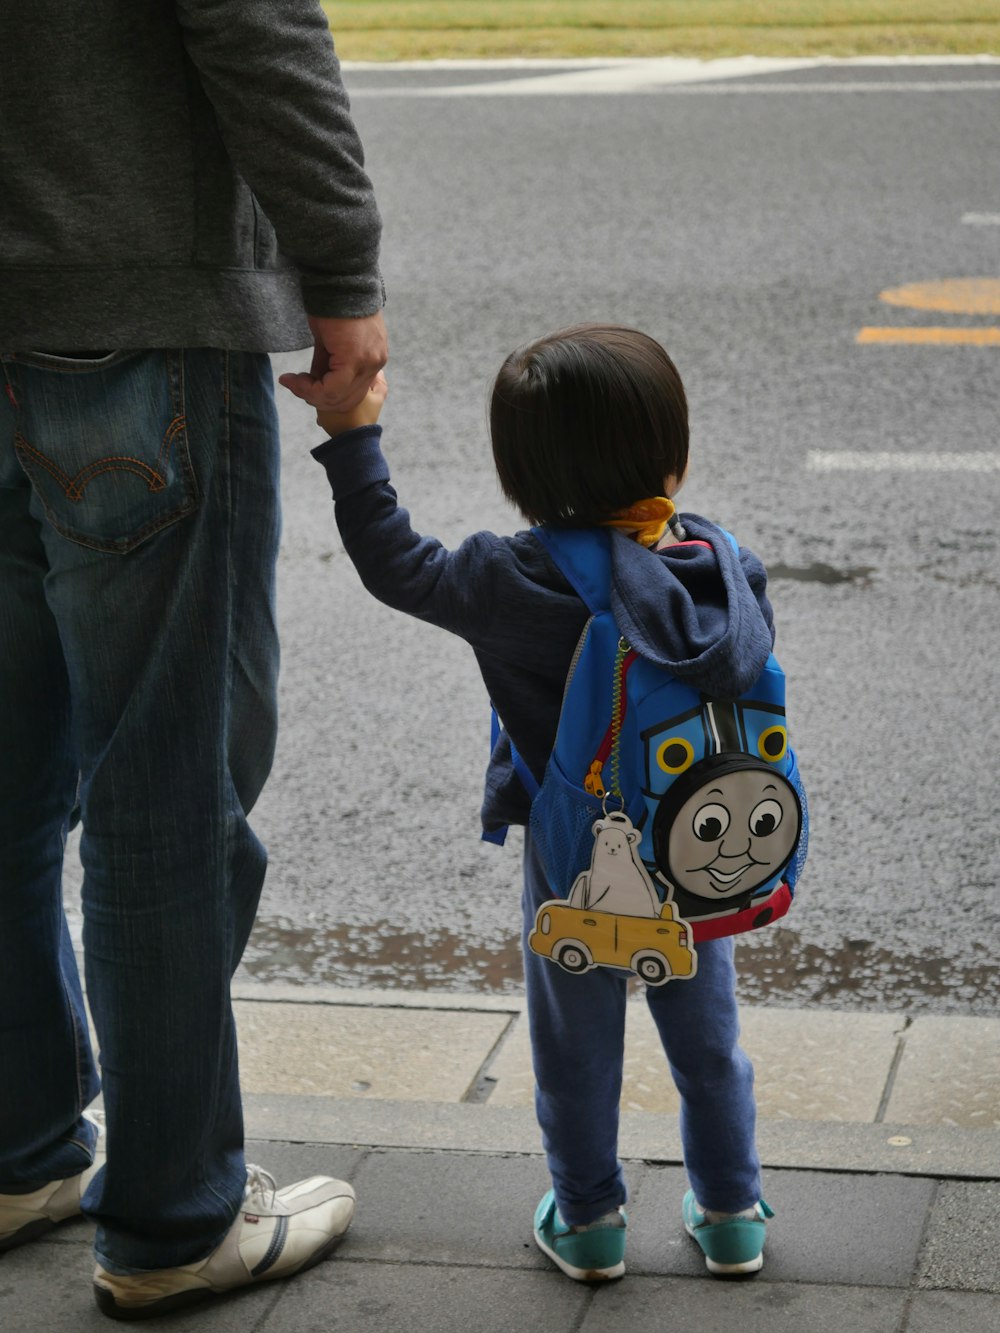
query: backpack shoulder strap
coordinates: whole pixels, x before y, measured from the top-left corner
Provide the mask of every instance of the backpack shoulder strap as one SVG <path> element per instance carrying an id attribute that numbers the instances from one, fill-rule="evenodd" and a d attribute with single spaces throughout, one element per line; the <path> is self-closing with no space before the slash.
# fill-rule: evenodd
<path id="1" fill-rule="evenodd" d="M 593 615 L 608 610 L 610 601 L 611 568 L 608 532 L 598 528 L 560 529 L 538 526 L 531 530 Z M 513 767 L 531 801 L 539 791 L 539 784 L 508 736 Z M 500 721 L 495 708 L 491 708 L 491 749 L 496 746 L 501 730 Z M 482 840 L 502 845 L 508 832 L 505 826 L 495 831 L 482 833 Z"/>
<path id="2" fill-rule="evenodd" d="M 508 735 L 507 740 L 510 748 L 512 763 L 516 773 L 531 800 L 537 795 L 540 785 Z M 496 745 L 500 738 L 502 729 L 499 717 L 495 707 L 491 701 L 491 751 Z"/>
<path id="3" fill-rule="evenodd" d="M 546 526 L 536 526 L 531 531 L 542 544 L 551 558 L 593 614 L 609 610 L 611 579 L 610 536 L 605 528 L 557 528 Z"/>
<path id="4" fill-rule="evenodd" d="M 534 800 L 540 789 L 540 785 L 516 748 L 508 734 L 507 739 L 509 745 L 512 763 L 516 774 L 528 796 L 530 801 Z M 481 840 L 500 846 L 504 846 L 509 826 L 503 825 L 493 831 L 482 830 Z M 491 754 L 495 749 L 502 731 L 500 719 L 495 707 L 491 701 Z"/>

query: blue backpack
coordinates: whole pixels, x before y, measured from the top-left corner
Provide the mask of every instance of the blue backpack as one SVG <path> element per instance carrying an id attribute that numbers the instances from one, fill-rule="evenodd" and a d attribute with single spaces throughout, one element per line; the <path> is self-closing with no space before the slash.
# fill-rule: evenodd
<path id="1" fill-rule="evenodd" d="M 607 533 L 599 529 L 542 529 L 533 531 L 591 611 L 568 674 L 555 744 L 540 787 L 516 755 L 517 769 L 532 798 L 530 829 L 545 868 L 552 896 L 538 911 L 529 946 L 573 973 L 604 965 L 631 970 L 649 985 L 695 974 L 697 942 L 759 928 L 786 914 L 807 852 L 808 809 L 786 727 L 784 674 L 773 654 L 752 688 L 735 700 L 712 699 L 637 654 L 621 636 L 610 611 L 610 551 Z"/>

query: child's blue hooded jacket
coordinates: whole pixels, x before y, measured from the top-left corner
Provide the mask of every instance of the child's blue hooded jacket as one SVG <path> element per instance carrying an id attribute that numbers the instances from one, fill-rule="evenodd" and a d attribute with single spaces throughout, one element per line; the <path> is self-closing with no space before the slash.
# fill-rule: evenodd
<path id="1" fill-rule="evenodd" d="M 389 481 L 389 468 L 380 446 L 381 426 L 352 430 L 311 451 L 327 470 L 336 503 L 336 516 L 345 548 L 367 589 L 383 603 L 457 634 L 472 645 L 489 694 L 515 747 L 540 782 L 554 741 L 566 677 L 589 611 L 530 531 L 507 537 L 478 531 L 451 552 L 435 539 L 415 532 Z M 612 555 L 612 612 L 623 635 L 638 653 L 717 698 L 733 698 L 748 690 L 763 669 L 774 642 L 773 623 L 763 564 L 745 547 L 737 554 L 718 526 L 693 514 L 682 515 L 689 542 L 652 552 L 616 530 L 609 530 Z M 486 832 L 528 821 L 529 800 L 512 767 L 508 737 L 502 733 L 490 759 L 481 819 Z"/>

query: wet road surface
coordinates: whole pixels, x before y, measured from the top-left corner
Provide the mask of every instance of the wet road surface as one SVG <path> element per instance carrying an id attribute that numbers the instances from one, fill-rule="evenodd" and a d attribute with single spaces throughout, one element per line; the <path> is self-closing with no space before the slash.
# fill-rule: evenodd
<path id="1" fill-rule="evenodd" d="M 510 348 L 555 327 L 587 318 L 642 326 L 665 342 L 688 386 L 693 424 L 691 470 L 681 505 L 727 525 L 768 564 L 793 733 L 812 808 L 812 854 L 787 921 L 738 945 L 743 994 L 753 1001 L 971 1013 L 1000 1011 L 1000 862 L 997 824 L 1000 739 L 1000 558 L 998 554 L 1000 350 L 980 333 L 1000 325 L 1000 300 L 991 306 L 1000 254 L 999 222 L 1000 65 L 783 70 L 681 90 L 422 95 L 426 90 L 491 80 L 461 72 L 347 73 L 383 213 L 392 356 L 384 445 L 415 524 L 452 545 L 475 528 L 517 529 L 490 473 L 485 404 L 491 377 Z M 519 837 L 501 851 L 479 842 L 477 817 L 489 736 L 488 705 L 468 648 L 370 601 L 340 548 L 323 475 L 307 452 L 321 438 L 302 407 L 282 394 L 286 521 L 281 570 L 283 729 L 274 773 L 254 820 L 272 855 L 269 879 L 243 976 L 370 986 L 500 990 L 519 987 Z M 879 296 L 908 285 L 975 279 L 980 306 L 910 308 Z M 882 328 L 976 330 L 976 337 L 900 342 L 869 336 Z"/>

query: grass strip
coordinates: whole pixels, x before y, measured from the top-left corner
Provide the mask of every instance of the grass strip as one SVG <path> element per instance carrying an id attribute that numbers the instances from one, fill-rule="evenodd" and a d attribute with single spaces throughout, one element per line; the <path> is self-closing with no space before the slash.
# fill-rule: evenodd
<path id="1" fill-rule="evenodd" d="M 599 57 L 675 55 L 709 58 L 747 54 L 789 56 L 1000 54 L 1000 0 L 901 0 L 665 0 L 437 0 L 323 0 L 343 60 L 536 57 Z"/>

